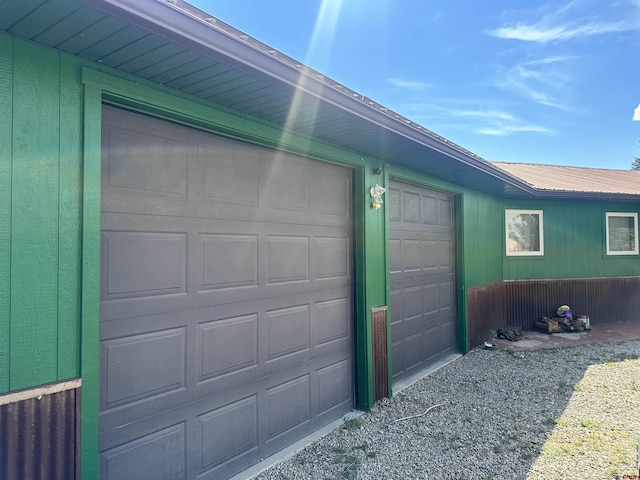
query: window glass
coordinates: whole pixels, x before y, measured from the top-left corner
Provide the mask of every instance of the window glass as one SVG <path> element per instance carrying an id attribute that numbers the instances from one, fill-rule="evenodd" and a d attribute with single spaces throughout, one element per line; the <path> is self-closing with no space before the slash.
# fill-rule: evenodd
<path id="1" fill-rule="evenodd" d="M 638 238 L 637 213 L 606 212 L 606 233 L 607 255 L 621 255 L 638 254 Z"/>
<path id="2" fill-rule="evenodd" d="M 506 237 L 506 254 L 511 256 L 544 255 L 543 219 L 543 214 L 541 210 L 505 210 Z"/>

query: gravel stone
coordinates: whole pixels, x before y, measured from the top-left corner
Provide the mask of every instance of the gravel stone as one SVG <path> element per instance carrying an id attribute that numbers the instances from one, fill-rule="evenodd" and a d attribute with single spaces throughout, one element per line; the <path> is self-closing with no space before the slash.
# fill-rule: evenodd
<path id="1" fill-rule="evenodd" d="M 610 479 L 616 475 L 634 473 L 637 442 L 640 429 L 640 362 L 622 362 L 627 359 L 637 360 L 640 353 L 640 339 L 624 342 L 574 346 L 565 348 L 518 352 L 476 349 L 412 384 L 390 399 L 382 399 L 369 412 L 350 420 L 290 458 L 259 474 L 257 480 L 330 479 L 378 480 L 383 479 L 479 479 L 488 480 L 593 478 Z M 575 415 L 577 424 L 586 430 L 577 433 L 591 439 L 587 427 L 597 428 L 603 442 L 615 443 L 621 436 L 633 444 L 633 457 L 616 444 L 611 448 L 620 454 L 614 460 L 626 462 L 622 467 L 580 451 L 555 453 L 545 446 L 560 422 L 572 422 Z M 613 375 L 604 366 L 625 363 L 624 370 Z M 585 376 L 588 368 L 590 373 L 588 382 Z M 617 379 L 618 383 L 604 385 Z"/>

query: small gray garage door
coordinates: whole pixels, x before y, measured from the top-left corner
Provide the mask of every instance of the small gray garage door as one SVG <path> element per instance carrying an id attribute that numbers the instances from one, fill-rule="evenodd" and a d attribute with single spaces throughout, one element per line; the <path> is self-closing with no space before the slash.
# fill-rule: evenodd
<path id="1" fill-rule="evenodd" d="M 456 344 L 454 198 L 450 195 L 397 181 L 391 180 L 388 194 L 390 241 L 390 262 L 392 354 L 393 381 L 397 382 L 416 373 L 442 358 L 456 351 Z"/>
<path id="2" fill-rule="evenodd" d="M 103 109 L 100 365 L 100 472 L 102 480 L 224 479 L 341 416 L 353 407 L 352 228 L 351 170 L 262 148 L 105 105 Z"/>

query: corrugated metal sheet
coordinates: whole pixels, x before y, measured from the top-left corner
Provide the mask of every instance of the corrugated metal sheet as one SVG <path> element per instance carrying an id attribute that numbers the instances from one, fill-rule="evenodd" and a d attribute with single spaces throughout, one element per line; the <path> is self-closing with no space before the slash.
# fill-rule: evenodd
<path id="1" fill-rule="evenodd" d="M 553 316 L 557 307 L 564 304 L 571 306 L 575 314 L 589 314 L 591 325 L 596 326 L 619 322 L 636 321 L 640 320 L 640 277 L 614 277 L 608 278 L 530 280 L 518 280 L 499 282 L 468 289 L 469 348 L 473 348 L 486 340 L 489 331 L 508 326 L 516 326 L 527 329 L 534 329 L 536 320 L 544 316 Z"/>
<path id="2" fill-rule="evenodd" d="M 600 325 L 617 322 L 636 321 L 640 318 L 640 277 L 616 277 L 612 278 L 564 279 L 537 281 L 505 281 L 505 316 L 508 323 L 519 324 L 532 328 L 536 320 L 544 316 L 553 316 L 557 307 L 564 304 L 571 306 L 575 314 L 588 314 L 592 325 Z"/>
<path id="3" fill-rule="evenodd" d="M 489 339 L 489 331 L 505 326 L 504 321 L 503 309 L 504 303 L 504 283 L 502 281 L 493 283 L 467 289 L 467 294 L 468 306 L 467 310 L 469 330 L 468 348 L 471 349 Z"/>
<path id="4" fill-rule="evenodd" d="M 10 403 L 0 406 L 0 480 L 73 480 L 79 478 L 79 419 L 80 397 L 79 388 Z"/>
<path id="5" fill-rule="evenodd" d="M 640 171 L 603 169 L 565 166 L 500 162 L 492 162 L 493 164 L 538 189 L 558 191 L 625 194 L 640 195 Z"/>
<path id="6" fill-rule="evenodd" d="M 389 396 L 388 353 L 388 340 L 387 311 L 387 307 L 372 308 L 372 340 L 374 380 L 374 402 Z"/>

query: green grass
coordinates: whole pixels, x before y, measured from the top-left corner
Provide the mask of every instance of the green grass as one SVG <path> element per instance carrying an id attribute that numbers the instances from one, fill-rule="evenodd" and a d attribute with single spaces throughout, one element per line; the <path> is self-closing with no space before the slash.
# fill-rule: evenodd
<path id="1" fill-rule="evenodd" d="M 354 430 L 358 429 L 363 425 L 363 421 L 362 418 L 358 417 L 359 418 L 354 418 L 346 420 L 341 427 L 346 430 Z"/>

